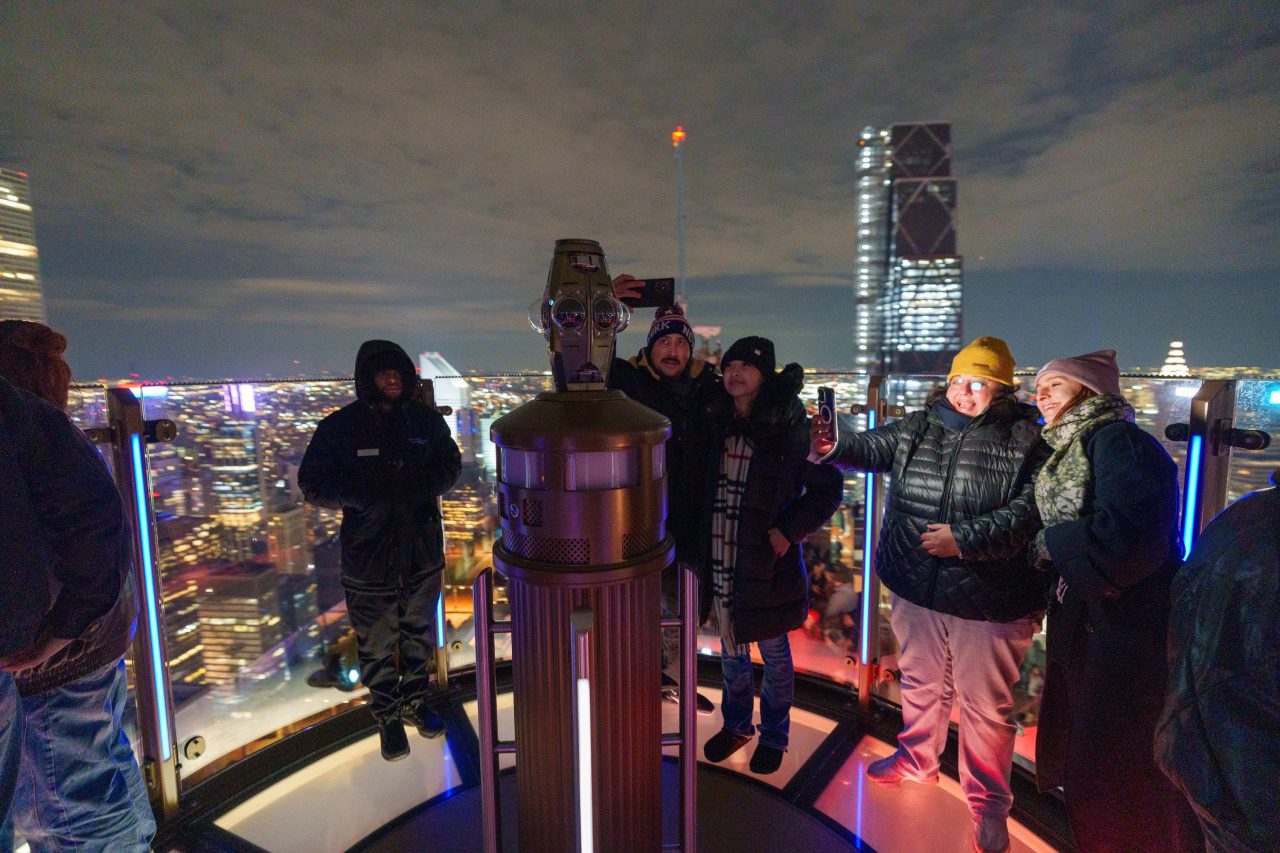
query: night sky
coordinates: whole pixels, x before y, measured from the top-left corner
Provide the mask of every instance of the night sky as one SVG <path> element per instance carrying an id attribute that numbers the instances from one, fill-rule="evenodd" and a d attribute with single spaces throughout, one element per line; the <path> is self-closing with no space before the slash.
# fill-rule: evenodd
<path id="1" fill-rule="evenodd" d="M 0 5 L 0 163 L 30 172 L 49 322 L 69 335 L 76 378 L 349 374 L 360 340 L 391 336 L 412 352 L 435 348 L 462 370 L 545 368 L 545 348 L 524 320 L 528 304 L 540 294 L 555 239 L 587 236 L 603 243 L 612 273 L 676 274 L 675 172 L 669 133 L 678 122 L 689 132 L 685 156 L 690 317 L 696 323 L 722 325 L 725 344 L 746 333 L 774 337 L 780 358 L 833 369 L 852 365 L 855 151 L 862 127 L 920 120 L 951 121 L 960 202 L 959 247 L 965 258 L 965 334 L 1006 337 L 1021 365 L 1113 345 L 1124 368 L 1159 365 L 1171 339 L 1184 339 L 1191 364 L 1280 367 L 1280 6 L 1274 3 L 783 3 L 609 2 L 569 4 L 258 2 L 244 3 L 13 2 Z M 628 353 L 643 345 L 649 312 L 641 313 L 619 346 Z"/>

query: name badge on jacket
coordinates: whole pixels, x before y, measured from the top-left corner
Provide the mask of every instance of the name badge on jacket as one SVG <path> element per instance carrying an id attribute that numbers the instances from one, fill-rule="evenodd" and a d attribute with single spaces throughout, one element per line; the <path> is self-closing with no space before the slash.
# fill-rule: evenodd
<path id="1" fill-rule="evenodd" d="M 357 449 L 357 457 L 372 457 L 380 455 L 380 448 L 367 448 L 365 449 Z"/>

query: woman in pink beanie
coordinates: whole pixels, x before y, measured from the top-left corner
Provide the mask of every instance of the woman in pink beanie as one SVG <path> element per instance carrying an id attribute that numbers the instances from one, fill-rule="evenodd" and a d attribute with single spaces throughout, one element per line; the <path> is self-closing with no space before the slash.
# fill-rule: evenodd
<path id="1" fill-rule="evenodd" d="M 1054 574 L 1048 614 L 1047 666 L 1036 752 L 1037 780 L 1042 791 L 1062 785 L 1069 819 L 1079 851 L 1147 850 L 1188 851 L 1205 848 L 1197 823 L 1183 797 L 1156 768 L 1153 755 L 1154 733 L 1168 682 L 1165 648 L 1170 605 L 1170 583 L 1181 562 L 1177 468 L 1156 439 L 1134 425 L 1134 410 L 1122 395 L 1114 349 L 1050 361 L 1037 373 L 1035 399 L 1046 421 L 1041 435 L 1054 451 L 1036 477 L 1035 496 L 1044 529 L 1036 536 L 1033 551 L 1037 568 Z"/>

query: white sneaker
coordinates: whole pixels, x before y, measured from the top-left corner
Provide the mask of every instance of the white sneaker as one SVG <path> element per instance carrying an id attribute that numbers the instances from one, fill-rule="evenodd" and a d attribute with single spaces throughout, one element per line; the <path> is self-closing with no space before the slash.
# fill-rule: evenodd
<path id="1" fill-rule="evenodd" d="M 908 767 L 907 763 L 897 751 L 891 756 L 875 761 L 868 765 L 866 775 L 873 781 L 886 787 L 894 788 L 899 787 L 905 781 L 931 785 L 938 783 L 938 776 L 937 772 L 924 777 Z"/>
<path id="2" fill-rule="evenodd" d="M 975 818 L 972 839 L 973 850 L 977 853 L 1007 853 L 1010 849 L 1010 841 L 1007 826 L 1007 819 L 992 817 Z"/>

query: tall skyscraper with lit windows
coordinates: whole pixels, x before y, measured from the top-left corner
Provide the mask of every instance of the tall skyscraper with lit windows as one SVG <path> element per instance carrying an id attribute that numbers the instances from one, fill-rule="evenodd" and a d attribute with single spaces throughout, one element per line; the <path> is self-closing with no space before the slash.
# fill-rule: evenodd
<path id="1" fill-rule="evenodd" d="M 956 245 L 957 187 L 951 174 L 950 125 L 946 123 L 895 124 L 889 129 L 865 128 L 858 139 L 856 299 L 854 341 L 855 367 L 860 370 L 902 373 L 944 373 L 962 344 L 962 296 L 963 262 Z"/>
<path id="2" fill-rule="evenodd" d="M 0 319 L 14 319 L 44 322 L 46 317 L 41 282 L 28 175 L 23 172 L 0 167 Z"/>

